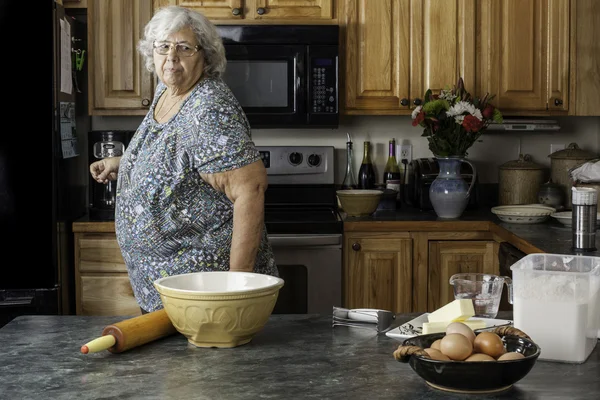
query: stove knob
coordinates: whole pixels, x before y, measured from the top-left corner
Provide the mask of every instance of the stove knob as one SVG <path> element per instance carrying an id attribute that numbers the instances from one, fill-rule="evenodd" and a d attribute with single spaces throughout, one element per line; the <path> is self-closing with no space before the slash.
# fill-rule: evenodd
<path id="1" fill-rule="evenodd" d="M 303 158 L 301 153 L 295 152 L 294 152 L 289 155 L 289 160 L 291 164 L 295 165 L 299 165 L 302 161 Z"/>
<path id="2" fill-rule="evenodd" d="M 311 166 L 318 166 L 321 162 L 321 158 L 319 155 L 315 154 L 311 154 L 308 158 L 308 164 Z"/>

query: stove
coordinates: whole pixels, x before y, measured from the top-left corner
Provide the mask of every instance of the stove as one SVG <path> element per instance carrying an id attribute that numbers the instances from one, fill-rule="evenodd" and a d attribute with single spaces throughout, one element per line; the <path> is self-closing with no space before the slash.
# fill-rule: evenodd
<path id="1" fill-rule="evenodd" d="M 337 208 L 336 189 L 334 182 L 334 148 L 330 146 L 259 146 L 258 148 L 267 171 L 269 185 L 265 194 L 265 210 L 264 217 L 266 228 L 280 276 L 286 282 L 280 292 L 273 313 L 331 313 L 334 306 L 342 306 L 342 242 L 343 222 Z"/>
<path id="2" fill-rule="evenodd" d="M 334 148 L 326 146 L 273 146 L 269 147 L 258 147 L 267 171 L 269 185 L 265 195 L 265 221 L 268 233 L 303 234 L 341 234 L 343 229 L 343 222 L 337 209 L 336 190 L 334 182 Z"/>

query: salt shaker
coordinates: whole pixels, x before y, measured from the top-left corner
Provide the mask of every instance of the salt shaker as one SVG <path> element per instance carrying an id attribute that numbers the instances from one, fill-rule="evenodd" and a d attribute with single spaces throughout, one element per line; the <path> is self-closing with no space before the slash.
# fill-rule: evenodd
<path id="1" fill-rule="evenodd" d="M 592 251 L 597 250 L 595 245 L 596 239 L 597 200 L 598 196 L 596 189 L 584 187 L 572 187 L 572 222 L 573 250 Z"/>

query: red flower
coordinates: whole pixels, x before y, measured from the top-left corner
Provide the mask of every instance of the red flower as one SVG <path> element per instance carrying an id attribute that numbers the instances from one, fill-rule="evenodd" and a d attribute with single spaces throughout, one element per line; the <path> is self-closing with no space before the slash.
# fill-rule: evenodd
<path id="1" fill-rule="evenodd" d="M 464 117 L 464 119 L 462 125 L 468 133 L 469 132 L 476 132 L 480 130 L 483 126 L 485 124 L 477 118 L 471 115 L 468 115 Z"/>
<path id="2" fill-rule="evenodd" d="M 419 125 L 425 119 L 425 115 L 424 111 L 420 111 L 412 122 L 412 125 L 415 126 Z"/>
<path id="3" fill-rule="evenodd" d="M 493 105 L 489 104 L 488 103 L 482 112 L 482 116 L 487 119 L 492 119 L 494 114 L 495 107 Z"/>

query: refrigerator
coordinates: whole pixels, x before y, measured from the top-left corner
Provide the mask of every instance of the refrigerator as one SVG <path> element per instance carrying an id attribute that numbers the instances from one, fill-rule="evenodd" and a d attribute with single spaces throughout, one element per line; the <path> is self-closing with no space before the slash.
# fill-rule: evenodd
<path id="1" fill-rule="evenodd" d="M 77 122 L 78 117 L 77 102 L 84 94 L 78 86 L 77 67 L 82 67 L 81 58 L 73 58 L 77 53 L 81 56 L 84 40 L 75 35 L 75 18 L 65 15 L 65 9 L 53 0 L 35 1 L 35 11 L 27 10 L 20 1 L 0 1 L 0 36 L 11 44 L 3 56 L 1 79 L 6 107 L 0 115 L 1 124 L 0 155 L 0 254 L 0 327 L 20 315 L 43 314 L 74 314 L 74 258 L 72 222 L 86 213 L 87 160 Z"/>

